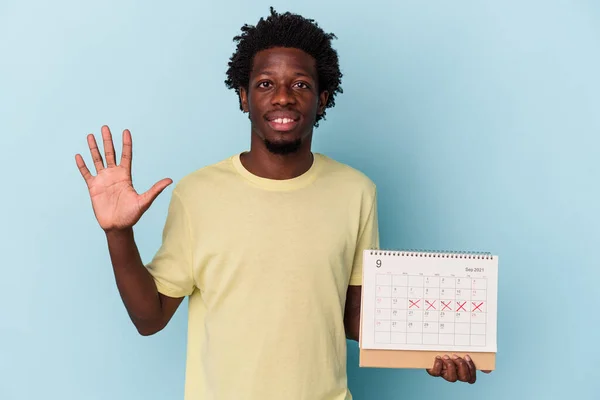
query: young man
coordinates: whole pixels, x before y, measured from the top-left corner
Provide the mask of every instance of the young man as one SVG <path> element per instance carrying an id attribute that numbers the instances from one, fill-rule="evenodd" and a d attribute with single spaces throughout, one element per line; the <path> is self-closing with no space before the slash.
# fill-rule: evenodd
<path id="1" fill-rule="evenodd" d="M 183 178 L 174 188 L 160 248 L 149 264 L 144 266 L 134 240 L 133 227 L 159 194 L 173 181 L 163 178 L 147 192 L 139 195 L 131 184 L 132 139 L 129 130 L 124 130 L 122 158 L 117 166 L 112 137 L 108 127 L 102 127 L 104 161 L 92 134 L 87 138 L 97 174 L 93 177 L 79 154 L 75 159 L 88 187 L 97 220 L 106 234 L 117 286 L 133 323 L 142 335 L 152 335 L 165 327 L 185 296 L 189 298 L 188 352 L 185 394 L 186 400 L 301 400 L 350 400 L 346 372 L 346 338 L 358 341 L 361 289 L 361 251 L 379 246 L 376 189 L 372 181 L 357 170 L 310 150 L 313 130 L 335 104 L 335 95 L 341 92 L 337 52 L 330 47 L 334 35 L 323 32 L 314 21 L 290 13 L 278 14 L 271 9 L 271 15 L 254 26 L 244 25 L 227 72 L 226 85 L 238 93 L 241 110 L 249 116 L 251 131 L 250 150 L 200 169 Z M 453 381 L 475 382 L 475 367 L 469 359 L 437 360 L 429 373 Z"/>

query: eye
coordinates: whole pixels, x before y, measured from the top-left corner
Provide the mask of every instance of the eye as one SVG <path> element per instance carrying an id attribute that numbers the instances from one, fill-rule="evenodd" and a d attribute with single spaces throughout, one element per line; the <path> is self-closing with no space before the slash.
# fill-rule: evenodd
<path id="1" fill-rule="evenodd" d="M 262 88 L 268 88 L 270 84 L 270 82 L 268 81 L 262 81 L 257 84 L 257 87 Z"/>
<path id="2" fill-rule="evenodd" d="M 303 89 L 310 89 L 310 87 L 307 83 L 303 82 L 297 82 L 295 85 L 300 88 Z"/>

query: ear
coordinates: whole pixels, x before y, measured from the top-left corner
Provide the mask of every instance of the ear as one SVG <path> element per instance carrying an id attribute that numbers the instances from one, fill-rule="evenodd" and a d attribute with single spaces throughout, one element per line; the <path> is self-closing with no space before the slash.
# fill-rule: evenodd
<path id="1" fill-rule="evenodd" d="M 319 100 L 318 111 L 317 110 L 318 115 L 322 115 L 323 114 L 328 100 L 329 94 L 327 91 L 322 91 L 319 96 Z"/>
<path id="2" fill-rule="evenodd" d="M 246 89 L 242 87 L 240 87 L 239 92 L 241 105 L 244 113 L 248 113 L 249 112 L 248 101 L 248 95 Z"/>

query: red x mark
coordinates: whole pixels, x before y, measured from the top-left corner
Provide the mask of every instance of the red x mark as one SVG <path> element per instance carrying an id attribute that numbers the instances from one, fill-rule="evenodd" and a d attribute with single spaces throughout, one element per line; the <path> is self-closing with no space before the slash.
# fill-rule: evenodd
<path id="1" fill-rule="evenodd" d="M 466 301 L 461 304 L 459 303 L 461 302 L 457 302 L 457 303 L 459 306 L 457 310 L 457 312 L 461 310 L 462 309 L 463 311 L 467 311 L 466 310 L 464 307 L 466 303 Z"/>
<path id="2" fill-rule="evenodd" d="M 430 302 L 426 300 L 427 306 L 427 310 L 431 309 L 432 307 L 435 311 L 436 308 L 435 307 L 435 299 L 432 304 L 431 302 L 430 304 Z"/>
<path id="3" fill-rule="evenodd" d="M 473 307 L 473 312 L 477 311 L 478 309 L 480 313 L 481 311 L 482 313 L 482 309 L 480 308 L 483 304 L 483 303 L 482 301 L 479 305 L 475 305 L 477 304 L 472 302 L 472 304 L 474 308 Z"/>
<path id="4" fill-rule="evenodd" d="M 414 302 L 411 300 L 409 300 L 410 303 L 409 308 L 412 308 L 414 306 L 417 308 L 419 308 L 418 304 L 420 300 L 418 300 L 415 302 Z"/>
<path id="5" fill-rule="evenodd" d="M 442 311 L 443 311 L 447 309 L 450 309 L 448 310 L 452 311 L 450 307 L 450 302 L 449 300 L 446 304 L 444 301 L 441 301 L 442 305 L 444 306 Z"/>

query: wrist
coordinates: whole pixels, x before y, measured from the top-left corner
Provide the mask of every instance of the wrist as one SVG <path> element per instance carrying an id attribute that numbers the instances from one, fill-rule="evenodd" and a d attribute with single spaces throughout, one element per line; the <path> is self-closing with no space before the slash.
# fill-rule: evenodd
<path id="1" fill-rule="evenodd" d="M 133 230 L 132 226 L 127 228 L 118 228 L 105 230 L 106 239 L 110 241 L 115 240 L 119 240 L 128 239 L 132 237 L 133 237 Z"/>

